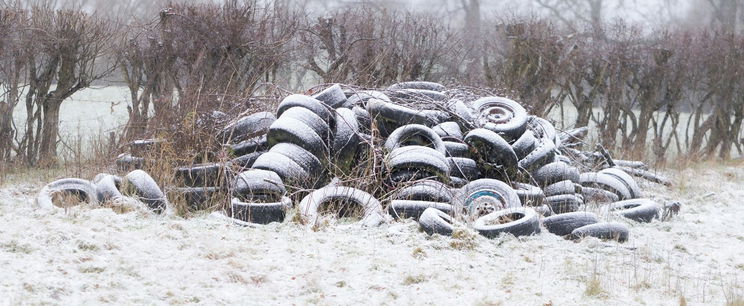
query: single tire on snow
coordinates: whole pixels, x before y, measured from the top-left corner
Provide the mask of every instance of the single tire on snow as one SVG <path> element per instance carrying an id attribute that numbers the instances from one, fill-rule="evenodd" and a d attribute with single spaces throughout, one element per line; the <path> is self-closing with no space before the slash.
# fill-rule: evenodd
<path id="1" fill-rule="evenodd" d="M 129 191 L 128 195 L 136 197 L 156 213 L 161 213 L 165 211 L 168 205 L 168 201 L 165 195 L 151 176 L 146 172 L 142 170 L 135 170 L 124 176 L 127 188 L 125 189 Z"/>
<path id="2" fill-rule="evenodd" d="M 233 185 L 233 192 L 236 197 L 241 200 L 248 201 L 264 200 L 269 201 L 279 201 L 286 193 L 286 189 L 280 176 L 276 173 L 272 171 L 257 169 L 251 169 L 241 173 L 235 178 Z"/>
<path id="3" fill-rule="evenodd" d="M 60 199 L 56 195 L 65 195 L 77 197 L 80 202 L 87 202 L 93 204 L 99 204 L 95 185 L 91 181 L 74 178 L 67 178 L 54 181 L 48 184 L 41 189 L 36 198 L 36 204 L 43 209 L 52 209 L 57 206 L 63 206 L 68 203 L 58 203 Z"/>
<path id="4" fill-rule="evenodd" d="M 634 199 L 615 202 L 609 205 L 608 208 L 610 212 L 617 214 L 629 219 L 639 222 L 650 222 L 655 218 L 660 218 L 661 208 L 657 203 L 649 199 L 644 198 L 642 199 Z"/>
<path id="5" fill-rule="evenodd" d="M 623 224 L 615 222 L 608 222 L 604 223 L 597 223 L 588 225 L 575 229 L 571 234 L 571 238 L 578 239 L 582 239 L 586 237 L 594 237 L 605 240 L 614 240 L 620 242 L 626 242 L 629 236 L 629 229 Z"/>
<path id="6" fill-rule="evenodd" d="M 308 225 L 315 226 L 321 213 L 321 207 L 328 206 L 336 202 L 339 207 L 331 207 L 339 210 L 334 213 L 340 217 L 353 216 L 355 208 L 361 211 L 362 214 L 360 223 L 364 226 L 378 226 L 384 221 L 383 210 L 381 205 L 378 200 L 368 193 L 354 188 L 341 186 L 330 186 L 316 190 L 304 197 L 299 206 L 299 210 L 302 218 Z"/>
<path id="7" fill-rule="evenodd" d="M 396 219 L 403 219 L 408 218 L 419 219 L 422 213 L 429 208 L 434 208 L 449 214 L 453 214 L 454 208 L 450 203 L 414 200 L 392 200 L 388 206 L 388 213 Z"/>
<path id="8" fill-rule="evenodd" d="M 482 235 L 489 238 L 495 238 L 502 234 L 508 233 L 517 236 L 526 236 L 540 233 L 540 227 L 539 216 L 536 211 L 531 208 L 523 207 L 509 208 L 497 211 L 481 217 L 476 220 L 473 224 L 473 228 Z"/>
<path id="9" fill-rule="evenodd" d="M 438 234 L 446 236 L 451 236 L 454 229 L 453 225 L 455 221 L 450 215 L 436 208 L 431 207 L 424 210 L 418 220 L 420 227 L 429 235 Z"/>
<path id="10" fill-rule="evenodd" d="M 549 232 L 559 236 L 564 236 L 569 235 L 576 229 L 588 225 L 598 223 L 598 219 L 595 213 L 588 212 L 572 212 L 550 216 L 542 220 L 543 225 Z"/>

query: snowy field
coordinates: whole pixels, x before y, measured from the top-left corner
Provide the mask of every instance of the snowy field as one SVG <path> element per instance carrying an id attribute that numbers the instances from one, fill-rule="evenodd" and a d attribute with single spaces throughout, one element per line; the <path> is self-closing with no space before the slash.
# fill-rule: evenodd
<path id="1" fill-rule="evenodd" d="M 390 223 L 379 228 L 329 227 L 314 232 L 292 222 L 256 228 L 237 227 L 206 215 L 188 219 L 152 215 L 141 209 L 115 209 L 80 206 L 49 213 L 36 210 L 33 199 L 42 184 L 33 178 L 20 178 L 0 188 L 0 266 L 4 267 L 0 281 L 0 304 L 332 304 L 577 305 L 623 305 L 634 304 L 661 305 L 742 305 L 744 298 L 744 224 L 740 219 L 744 212 L 744 165 L 698 164 L 684 170 L 670 170 L 665 172 L 676 184 L 670 188 L 645 183 L 644 192 L 659 201 L 681 200 L 684 206 L 680 215 L 671 221 L 641 224 L 623 220 L 632 228 L 628 243 L 603 242 L 592 238 L 577 243 L 546 233 L 531 237 L 489 239 L 464 231 L 458 237 L 426 236 L 414 221 Z"/>

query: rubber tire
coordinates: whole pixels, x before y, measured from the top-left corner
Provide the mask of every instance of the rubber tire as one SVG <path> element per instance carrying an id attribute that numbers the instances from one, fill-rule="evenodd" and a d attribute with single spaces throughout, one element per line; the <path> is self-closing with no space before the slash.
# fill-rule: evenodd
<path id="1" fill-rule="evenodd" d="M 472 156 L 479 156 L 481 160 L 504 167 L 507 171 L 516 169 L 518 162 L 517 156 L 512 148 L 507 141 L 498 134 L 492 131 L 485 129 L 474 129 L 467 133 L 464 140 L 470 147 L 470 148 L 476 152 Z"/>
<path id="2" fill-rule="evenodd" d="M 542 189 L 546 197 L 561 195 L 581 194 L 581 185 L 575 183 L 569 180 L 564 180 L 550 185 Z"/>
<path id="3" fill-rule="evenodd" d="M 516 182 L 513 183 L 515 191 L 521 202 L 522 206 L 530 206 L 534 207 L 542 205 L 546 196 L 541 188 L 528 184 L 520 183 Z"/>
<path id="4" fill-rule="evenodd" d="M 642 199 L 634 199 L 615 202 L 609 205 L 608 208 L 610 212 L 617 214 L 634 221 L 646 223 L 650 222 L 655 218 L 661 218 L 661 208 L 657 203 L 649 199 L 644 198 Z"/>
<path id="5" fill-rule="evenodd" d="M 96 195 L 97 199 L 99 203 L 103 203 L 116 198 L 122 197 L 120 190 L 121 182 L 122 178 L 117 176 L 108 174 L 105 174 L 99 178 L 94 179 L 93 184 L 95 185 Z"/>
<path id="6" fill-rule="evenodd" d="M 151 176 L 146 172 L 142 170 L 135 170 L 128 173 L 124 178 L 127 185 L 133 188 L 131 195 L 136 196 L 152 210 L 157 213 L 161 213 L 166 210 L 168 203 L 166 196 Z"/>
<path id="7" fill-rule="evenodd" d="M 454 214 L 454 208 L 451 204 L 443 202 L 412 200 L 391 200 L 388 206 L 388 212 L 394 219 L 402 219 L 411 218 L 415 220 L 418 220 L 423 212 L 429 208 L 433 208 L 444 212 L 448 214 Z"/>
<path id="8" fill-rule="evenodd" d="M 170 199 L 182 199 L 186 204 L 190 212 L 191 211 L 195 211 L 206 210 L 217 206 L 211 201 L 220 195 L 226 198 L 227 194 L 224 188 L 218 187 L 180 187 L 176 188 L 172 188 L 167 192 Z M 225 204 L 220 202 L 219 206 L 223 206 Z M 208 207 L 207 204 L 213 204 Z"/>
<path id="9" fill-rule="evenodd" d="M 528 117 L 527 112 L 520 104 L 512 100 L 502 97 L 484 97 L 472 102 L 471 105 L 479 116 L 476 120 L 478 126 L 489 130 L 499 134 L 504 138 L 510 140 L 518 139 L 525 131 L 527 127 L 527 121 Z M 496 113 L 496 118 L 490 115 Z"/>
<path id="10" fill-rule="evenodd" d="M 588 172 L 580 174 L 581 185 L 585 187 L 590 187 L 602 189 L 612 192 L 618 196 L 619 200 L 631 199 L 632 196 L 626 184 L 616 177 L 608 174 Z"/>
<path id="11" fill-rule="evenodd" d="M 556 148 L 560 147 L 561 143 L 557 133 L 554 125 L 545 119 L 535 116 L 529 116 L 528 120 L 528 124 L 531 129 L 537 138 L 540 138 L 548 140 L 553 143 Z"/>
<path id="12" fill-rule="evenodd" d="M 561 162 L 552 162 L 540 168 L 532 173 L 533 179 L 542 187 L 550 185 L 561 181 L 568 180 L 575 183 L 581 183 L 579 170 L 575 167 L 566 164 Z"/>
<path id="13" fill-rule="evenodd" d="M 141 157 L 135 157 L 128 153 L 121 153 L 117 158 L 115 162 L 116 166 L 119 171 L 129 171 L 133 170 L 142 169 L 145 165 L 145 159 Z"/>
<path id="14" fill-rule="evenodd" d="M 236 143 L 262 135 L 267 133 L 269 127 L 276 119 L 273 113 L 267 112 L 259 112 L 246 116 L 242 117 L 235 121 L 230 123 L 221 130 L 218 135 L 219 139 L 224 143 Z"/>
<path id="15" fill-rule="evenodd" d="M 453 224 L 455 223 L 454 219 L 446 213 L 434 207 L 430 207 L 423 211 L 418 219 L 419 225 L 428 235 L 439 234 L 445 236 L 451 236 L 454 230 Z"/>
<path id="16" fill-rule="evenodd" d="M 347 99 L 345 94 L 338 83 L 333 85 L 311 96 L 324 103 L 332 108 L 335 108 L 343 106 Z"/>
<path id="17" fill-rule="evenodd" d="M 232 159 L 229 163 L 229 167 L 235 170 L 235 169 L 240 170 L 237 172 L 241 172 L 251 168 L 257 158 L 265 152 L 254 152 Z"/>
<path id="18" fill-rule="evenodd" d="M 588 225 L 575 229 L 570 236 L 574 239 L 582 239 L 586 237 L 595 237 L 604 240 L 614 240 L 620 242 L 624 242 L 628 240 L 629 234 L 629 229 L 623 224 L 615 222 L 605 222 L 601 223 L 597 223 Z"/>
<path id="19" fill-rule="evenodd" d="M 472 216 L 478 213 L 478 210 L 488 209 L 493 205 L 494 211 L 509 208 L 521 207 L 521 202 L 516 192 L 504 182 L 493 179 L 484 178 L 472 181 L 461 188 L 462 197 L 455 203 L 466 210 L 468 214 Z M 479 203 L 482 201 L 487 201 L 484 203 Z"/>
<path id="20" fill-rule="evenodd" d="M 478 179 L 481 175 L 479 171 L 478 166 L 475 160 L 469 158 L 455 157 L 448 157 L 447 160 L 449 164 L 450 172 L 450 176 L 461 178 L 470 181 Z"/>
<path id="21" fill-rule="evenodd" d="M 228 147 L 229 153 L 233 156 L 242 156 L 256 152 L 268 150 L 269 146 L 266 134 L 244 140 L 237 144 L 229 145 Z"/>
<path id="22" fill-rule="evenodd" d="M 388 137 L 384 145 L 387 150 L 390 151 L 403 146 L 417 145 L 430 147 L 442 153 L 443 155 L 446 154 L 446 149 L 439 135 L 436 134 L 432 129 L 420 124 L 408 124 L 395 129 Z M 408 143 L 412 140 L 417 141 L 414 143 Z"/>
<path id="23" fill-rule="evenodd" d="M 575 212 L 560 214 L 544 218 L 542 222 L 543 226 L 551 233 L 560 236 L 566 236 L 571 234 L 576 229 L 587 225 L 594 224 L 599 222 L 596 214 L 589 212 L 585 212 Z"/>
<path id="24" fill-rule="evenodd" d="M 233 194 L 239 199 L 245 201 L 255 201 L 258 199 L 269 201 L 279 201 L 286 193 L 286 188 L 282 180 L 278 174 L 272 171 L 257 169 L 251 169 L 237 175 L 233 182 Z"/>
<path id="25" fill-rule="evenodd" d="M 396 172 L 398 170 L 417 170 L 429 173 L 446 180 L 449 176 L 449 166 L 443 153 L 428 147 L 418 146 L 407 146 L 394 149 L 385 157 L 385 164 L 390 173 Z"/>
<path id="26" fill-rule="evenodd" d="M 281 154 L 289 158 L 302 167 L 308 174 L 319 175 L 325 171 L 321 160 L 310 152 L 299 146 L 291 143 L 278 143 L 272 147 L 269 151 L 270 152 Z"/>
<path id="27" fill-rule="evenodd" d="M 530 172 L 532 172 L 546 165 L 555 161 L 556 151 L 555 145 L 552 141 L 541 138 L 539 138 L 533 151 L 523 158 L 518 162 L 519 167 L 524 169 Z"/>
<path id="28" fill-rule="evenodd" d="M 284 111 L 296 106 L 303 107 L 310 110 L 317 115 L 323 120 L 332 125 L 333 116 L 329 108 L 324 104 L 320 101 L 312 97 L 298 94 L 293 94 L 284 98 L 280 103 L 277 110 L 277 117 L 281 117 Z"/>
<path id="29" fill-rule="evenodd" d="M 300 186 L 311 186 L 315 182 L 310 182 L 311 176 L 303 167 L 293 160 L 285 155 L 273 152 L 266 152 L 257 158 L 253 165 L 254 169 L 268 170 L 277 173 L 284 183 L 287 184 L 287 183 Z"/>
<path id="30" fill-rule="evenodd" d="M 231 199 L 231 217 L 246 222 L 257 224 L 268 224 L 274 222 L 283 222 L 285 218 L 287 210 L 292 207 L 292 201 L 287 197 L 282 197 L 279 201 L 267 203 L 243 202 L 236 198 Z"/>
<path id="31" fill-rule="evenodd" d="M 420 181 L 408 186 L 399 189 L 390 197 L 394 200 L 406 200 L 423 201 L 438 202 L 451 203 L 453 196 L 451 189 L 446 185 L 440 182 L 432 180 L 423 180 L 425 181 Z"/>
<path id="32" fill-rule="evenodd" d="M 352 109 L 355 115 L 359 129 L 361 133 L 369 134 L 371 130 L 372 120 L 371 116 L 367 110 L 363 108 L 355 105 Z"/>
<path id="33" fill-rule="evenodd" d="M 468 145 L 464 143 L 460 142 L 448 141 L 443 141 L 445 148 L 447 157 L 457 157 L 470 158 L 470 149 Z"/>
<path id="34" fill-rule="evenodd" d="M 388 96 L 394 99 L 416 100 L 423 102 L 429 102 L 429 100 L 436 102 L 444 102 L 448 100 L 447 95 L 441 92 L 437 91 L 422 89 L 401 89 L 388 92 Z"/>
<path id="35" fill-rule="evenodd" d="M 131 141 L 128 145 L 129 145 L 132 156 L 139 157 L 143 157 L 150 154 L 154 151 L 159 151 L 160 147 L 164 140 L 160 139 L 142 139 L 138 140 Z"/>
<path id="36" fill-rule="evenodd" d="M 374 98 L 386 102 L 391 103 L 391 99 L 381 91 L 369 90 L 371 91 L 359 91 L 349 96 L 343 106 L 345 108 L 361 107 L 365 107 L 367 101 Z"/>
<path id="37" fill-rule="evenodd" d="M 267 135 L 269 146 L 271 147 L 278 143 L 287 142 L 295 144 L 305 149 L 323 160 L 328 154 L 328 149 L 322 137 L 315 133 L 311 128 L 301 121 L 292 118 L 284 117 L 280 117 L 280 119 L 276 120 L 271 126 Z"/>
<path id="38" fill-rule="evenodd" d="M 281 121 L 285 118 L 291 118 L 300 121 L 309 127 L 318 135 L 323 139 L 326 145 L 331 138 L 331 129 L 328 123 L 321 118 L 310 110 L 306 108 L 300 107 L 291 107 L 284 112 L 280 118 Z"/>
<path id="39" fill-rule="evenodd" d="M 443 122 L 431 128 L 437 134 L 443 139 L 448 139 L 463 140 L 463 134 L 461 129 L 457 122 L 451 121 L 446 121 L 448 122 Z"/>
<path id="40" fill-rule="evenodd" d="M 556 214 L 560 214 L 573 212 L 578 211 L 583 204 L 583 200 L 574 194 L 566 194 L 562 195 L 558 195 L 546 197 L 543 202 L 550 207 L 552 211 Z"/>
<path id="41" fill-rule="evenodd" d="M 588 187 L 582 187 L 582 195 L 584 198 L 585 202 L 604 203 L 610 203 L 619 201 L 619 197 L 614 193 L 603 189 Z"/>
<path id="42" fill-rule="evenodd" d="M 540 233 L 540 227 L 539 216 L 537 212 L 531 208 L 523 207 L 517 207 L 500 210 L 478 218 L 473 224 L 473 228 L 482 235 L 488 238 L 496 238 L 502 234 L 508 233 L 517 237 L 522 236 L 527 236 Z M 513 221 L 502 224 L 492 225 L 486 223 L 509 215 L 518 215 L 522 217 Z"/>
<path id="43" fill-rule="evenodd" d="M 520 160 L 527 156 L 531 152 L 534 150 L 537 144 L 537 140 L 534 135 L 532 131 L 527 130 L 511 145 L 515 153 Z"/>
<path id="44" fill-rule="evenodd" d="M 624 171 L 618 168 L 607 168 L 598 172 L 605 174 L 613 176 L 626 186 L 630 194 L 630 198 L 634 199 L 642 197 L 642 193 L 640 188 L 634 178 Z"/>
<path id="45" fill-rule="evenodd" d="M 93 183 L 87 180 L 72 178 L 67 178 L 54 181 L 46 185 L 41 189 L 36 198 L 36 204 L 43 209 L 52 209 L 55 207 L 52 195 L 55 193 L 61 192 L 73 194 L 78 196 L 82 202 L 87 202 L 93 204 L 99 204 L 96 187 Z"/>
<path id="46" fill-rule="evenodd" d="M 351 110 L 343 108 L 336 109 L 336 124 L 334 128 L 333 139 L 331 147 L 331 155 L 334 167 L 338 169 L 343 173 L 348 173 L 354 165 L 359 148 L 360 139 L 359 136 L 360 131 L 358 122 L 355 113 Z"/>
<path id="47" fill-rule="evenodd" d="M 224 186 L 226 182 L 226 169 L 224 164 L 220 163 L 209 163 L 207 164 L 203 164 L 176 168 L 174 177 L 177 183 L 177 184 L 188 187 L 211 187 Z"/>
<path id="48" fill-rule="evenodd" d="M 446 90 L 445 86 L 441 84 L 433 82 L 423 81 L 409 81 L 407 82 L 402 82 L 391 85 L 386 89 L 393 91 L 404 89 L 421 89 L 442 92 Z"/>
<path id="49" fill-rule="evenodd" d="M 342 186 L 329 186 L 314 191 L 303 198 L 299 206 L 299 210 L 302 218 L 308 225 L 312 226 L 316 225 L 318 218 L 320 206 L 328 202 L 341 200 L 351 204 L 361 206 L 364 211 L 361 219 L 360 224 L 364 226 L 378 226 L 384 221 L 383 210 L 379 201 L 370 194 L 358 189 Z"/>

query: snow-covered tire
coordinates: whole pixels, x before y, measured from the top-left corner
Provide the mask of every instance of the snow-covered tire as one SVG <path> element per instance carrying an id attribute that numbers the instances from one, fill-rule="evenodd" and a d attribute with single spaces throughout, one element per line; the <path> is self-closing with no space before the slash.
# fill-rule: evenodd
<path id="1" fill-rule="evenodd" d="M 270 152 L 281 154 L 293 160 L 299 165 L 308 173 L 314 175 L 320 175 L 324 170 L 321 160 L 310 152 L 299 146 L 291 143 L 278 143 L 272 147 L 269 151 Z"/>
<path id="2" fill-rule="evenodd" d="M 286 118 L 290 118 L 295 119 L 303 123 L 309 127 L 326 142 L 331 138 L 331 129 L 328 123 L 309 109 L 301 107 L 293 107 L 288 109 L 280 116 L 279 120 L 283 120 Z"/>
<path id="3" fill-rule="evenodd" d="M 608 208 L 610 212 L 638 222 L 650 222 L 655 218 L 660 218 L 661 208 L 657 203 L 649 199 L 643 198 L 641 199 L 634 199 L 615 202 L 609 205 Z"/>
<path id="4" fill-rule="evenodd" d="M 480 178 L 480 173 L 477 164 L 475 160 L 469 158 L 457 157 L 450 157 L 446 159 L 449 161 L 450 174 L 451 176 L 466 179 L 464 180 L 471 181 Z"/>
<path id="5" fill-rule="evenodd" d="M 484 128 L 499 134 L 504 138 L 510 140 L 514 140 L 520 137 L 526 131 L 528 116 L 526 110 L 518 103 L 509 99 L 501 97 L 486 97 L 473 101 L 471 104 L 478 114 L 477 126 Z"/>
<path id="6" fill-rule="evenodd" d="M 143 157 L 154 152 L 159 151 L 160 147 L 164 141 L 161 139 L 141 139 L 139 140 L 135 140 L 129 143 L 130 151 L 132 156 L 139 157 Z"/>
<path id="7" fill-rule="evenodd" d="M 539 216 L 536 211 L 531 208 L 523 207 L 509 208 L 497 211 L 481 217 L 474 221 L 473 228 L 482 235 L 489 238 L 495 238 L 502 234 L 508 233 L 517 236 L 526 236 L 540 233 L 540 227 Z M 496 224 L 490 224 L 494 222 L 499 222 Z"/>
<path id="8" fill-rule="evenodd" d="M 218 187 L 180 187 L 176 188 L 172 188 L 167 191 L 168 197 L 174 203 L 179 200 L 182 200 L 190 211 L 194 211 L 205 210 L 213 208 L 217 208 L 223 206 L 225 202 L 220 202 L 220 200 L 226 200 L 227 193 L 224 188 Z"/>
<path id="9" fill-rule="evenodd" d="M 311 96 L 320 101 L 333 108 L 341 107 L 345 103 L 347 99 L 345 94 L 338 83 L 333 85 Z"/>
<path id="10" fill-rule="evenodd" d="M 257 224 L 268 224 L 272 222 L 282 222 L 285 218 L 287 210 L 291 208 L 292 204 L 291 199 L 287 197 L 282 197 L 279 201 L 266 203 L 266 202 L 259 203 L 253 202 L 243 202 L 236 198 L 231 199 L 231 217 L 246 222 Z"/>
<path id="11" fill-rule="evenodd" d="M 295 144 L 303 148 L 319 158 L 327 157 L 328 149 L 325 142 L 321 136 L 317 134 L 314 130 L 301 121 L 293 118 L 284 117 L 280 117 L 280 119 L 276 120 L 271 126 L 267 135 L 269 146 L 272 146 L 278 143 L 287 142 Z"/>
<path id="12" fill-rule="evenodd" d="M 581 194 L 581 185 L 575 183 L 569 180 L 566 180 L 554 183 L 543 188 L 543 191 L 546 197 L 561 195 Z"/>
<path id="13" fill-rule="evenodd" d="M 224 163 L 209 163 L 207 164 L 200 164 L 191 166 L 177 167 L 175 170 L 175 179 L 179 185 L 190 187 L 210 187 L 223 186 L 226 181 L 226 169 Z"/>
<path id="14" fill-rule="evenodd" d="M 538 138 L 535 147 L 532 152 L 528 153 L 524 158 L 520 159 L 518 163 L 519 167 L 531 172 L 532 172 L 552 162 L 554 162 L 556 154 L 556 147 L 553 141 L 546 139 L 542 138 Z"/>
<path id="15" fill-rule="evenodd" d="M 240 156 L 233 159 L 229 162 L 231 168 L 240 172 L 251 168 L 256 159 L 265 152 L 252 152 L 254 153 L 249 153 L 245 155 Z"/>
<path id="16" fill-rule="evenodd" d="M 360 140 L 359 136 L 360 128 L 355 113 L 351 110 L 344 108 L 338 108 L 336 111 L 336 124 L 334 128 L 333 138 L 331 146 L 331 156 L 335 167 L 343 173 L 348 172 L 352 167 L 359 148 L 359 144 Z"/>
<path id="17" fill-rule="evenodd" d="M 439 135 L 436 134 L 432 129 L 420 124 L 407 124 L 409 125 L 404 125 L 394 130 L 388 137 L 384 145 L 387 150 L 390 151 L 403 146 L 417 145 L 430 147 L 446 155 L 446 149 Z"/>
<path id="18" fill-rule="evenodd" d="M 527 156 L 531 152 L 536 148 L 537 140 L 534 135 L 532 131 L 527 130 L 511 145 L 515 153 L 520 160 Z"/>
<path id="19" fill-rule="evenodd" d="M 309 186 L 313 185 L 311 181 L 311 176 L 301 165 L 285 155 L 273 152 L 266 152 L 257 158 L 253 165 L 253 168 L 272 171 L 279 175 L 284 183 L 295 184 L 303 186 Z"/>
<path id="20" fill-rule="evenodd" d="M 464 137 L 461 129 L 457 122 L 451 121 L 446 121 L 448 122 L 443 122 L 431 128 L 437 134 L 443 139 L 451 139 L 460 140 Z"/>
<path id="21" fill-rule="evenodd" d="M 595 223 L 578 228 L 572 231 L 571 237 L 575 239 L 581 239 L 587 237 L 594 237 L 605 240 L 614 240 L 620 242 L 626 242 L 629 236 L 629 229 L 623 224 L 615 222 L 604 222 L 602 223 Z"/>
<path id="22" fill-rule="evenodd" d="M 597 203 L 610 203 L 619 201 L 619 197 L 615 193 L 602 189 L 598 188 L 586 187 L 582 187 L 582 195 L 586 203 L 592 202 Z"/>
<path id="23" fill-rule="evenodd" d="M 293 94 L 284 98 L 280 103 L 277 110 L 277 117 L 280 117 L 283 113 L 285 111 L 293 107 L 303 107 L 310 110 L 321 118 L 325 121 L 331 123 L 333 119 L 333 115 L 328 107 L 320 101 L 312 97 L 298 94 Z"/>
<path id="24" fill-rule="evenodd" d="M 472 181 L 461 188 L 462 196 L 457 203 L 464 208 L 468 215 L 473 216 L 477 216 L 500 210 L 507 208 L 521 207 L 521 202 L 516 192 L 504 182 L 498 180 L 485 178 Z"/>
<path id="25" fill-rule="evenodd" d="M 386 89 L 393 91 L 404 89 L 420 89 L 441 92 L 445 91 L 447 89 L 443 85 L 438 83 L 426 81 L 409 81 L 407 82 L 402 82 L 391 85 Z"/>
<path id="26" fill-rule="evenodd" d="M 242 117 L 235 121 L 230 123 L 221 130 L 218 135 L 219 139 L 224 143 L 236 143 L 265 134 L 268 130 L 268 128 L 276 119 L 273 113 L 267 112 L 260 112 Z"/>
<path id="27" fill-rule="evenodd" d="M 445 180 L 449 177 L 449 165 L 443 153 L 428 147 L 418 146 L 405 146 L 394 149 L 386 156 L 385 161 L 386 166 L 391 173 L 401 170 L 411 170 L 424 172 L 441 178 Z"/>
<path id="28" fill-rule="evenodd" d="M 422 229 L 429 235 L 438 234 L 446 236 L 451 236 L 454 229 L 453 225 L 455 221 L 450 215 L 436 208 L 431 207 L 424 210 L 418 219 L 419 224 Z"/>
<path id="29" fill-rule="evenodd" d="M 561 181 L 568 180 L 575 183 L 580 183 L 580 174 L 577 168 L 561 162 L 552 162 L 540 168 L 532 173 L 532 176 L 539 185 L 540 186 L 547 186 Z"/>
<path id="30" fill-rule="evenodd" d="M 95 188 L 98 202 L 103 203 L 112 199 L 122 197 L 120 190 L 122 178 L 114 175 L 108 174 L 104 174 L 93 181 Z"/>
<path id="31" fill-rule="evenodd" d="M 543 202 L 550 207 L 552 211 L 556 214 L 560 214 L 578 211 L 581 205 L 583 205 L 583 200 L 574 194 L 566 194 L 562 195 L 557 195 L 546 197 Z"/>
<path id="32" fill-rule="evenodd" d="M 541 138 L 549 141 L 553 143 L 556 148 L 560 146 L 560 138 L 559 138 L 554 125 L 546 119 L 535 116 L 529 116 L 528 121 L 528 125 L 531 129 L 537 138 Z"/>
<path id="33" fill-rule="evenodd" d="M 547 230 L 549 232 L 559 236 L 564 236 L 569 235 L 576 229 L 588 225 L 598 223 L 598 219 L 595 213 L 588 212 L 573 212 L 569 213 L 560 214 L 544 218 L 542 222 L 543 225 Z"/>
<path id="34" fill-rule="evenodd" d="M 406 200 L 425 201 L 451 203 L 453 197 L 452 190 L 446 185 L 438 181 L 430 180 L 423 180 L 399 189 L 392 195 L 392 199 L 397 200 Z"/>
<path id="35" fill-rule="evenodd" d="M 141 157 L 135 157 L 128 153 L 121 153 L 117 158 L 115 162 L 118 170 L 123 171 L 129 171 L 138 169 L 142 169 L 145 165 L 145 159 Z"/>
<path id="36" fill-rule="evenodd" d="M 439 202 L 415 200 L 391 200 L 388 206 L 388 213 L 396 219 L 403 219 L 408 218 L 419 219 L 420 215 L 428 208 L 434 208 L 449 214 L 453 214 L 454 208 L 451 204 L 443 202 Z"/>
<path id="37" fill-rule="evenodd" d="M 633 199 L 642 197 L 641 189 L 634 178 L 624 171 L 618 168 L 607 168 L 598 172 L 605 174 L 615 177 L 617 179 L 626 186 L 630 194 L 630 199 Z"/>
<path id="38" fill-rule="evenodd" d="M 466 143 L 451 141 L 443 141 L 444 146 L 446 151 L 446 157 L 470 157 L 469 147 Z"/>
<path id="39" fill-rule="evenodd" d="M 367 102 L 366 109 L 376 123 L 381 136 L 386 137 L 398 127 L 408 124 L 420 124 L 429 126 L 435 124 L 437 118 L 430 118 L 428 113 L 416 110 L 403 106 L 386 102 L 376 99 L 371 99 Z"/>
<path id="40" fill-rule="evenodd" d="M 536 186 L 528 184 L 515 182 L 513 183 L 515 191 L 521 202 L 522 206 L 531 206 L 533 207 L 542 205 L 545 198 L 545 195 L 542 189 Z"/>
<path id="41" fill-rule="evenodd" d="M 127 186 L 132 188 L 127 191 L 131 191 L 127 195 L 136 197 L 156 213 L 161 213 L 166 210 L 168 203 L 167 198 L 155 181 L 148 173 L 142 170 L 135 170 L 130 172 L 123 178 Z M 126 191 L 129 188 L 125 188 Z"/>
<path id="42" fill-rule="evenodd" d="M 581 185 L 585 187 L 590 187 L 602 189 L 612 192 L 617 195 L 620 200 L 632 199 L 632 195 L 627 186 L 627 185 L 615 176 L 603 173 L 586 172 L 580 175 Z"/>
<path id="43" fill-rule="evenodd" d="M 359 129 L 361 133 L 369 134 L 371 129 L 371 124 L 372 120 L 370 114 L 367 110 L 363 108 L 355 105 L 352 109 L 355 115 Z"/>
<path id="44" fill-rule="evenodd" d="M 516 169 L 518 161 L 517 157 L 514 151 L 507 141 L 498 134 L 490 130 L 480 128 L 472 130 L 465 136 L 464 141 L 470 146 L 471 150 L 474 150 L 481 159 L 489 163 L 501 166 L 507 170 Z"/>
<path id="45" fill-rule="evenodd" d="M 349 205 L 359 206 L 363 211 L 360 223 L 364 226 L 377 226 L 384 222 L 383 210 L 379 201 L 370 194 L 358 189 L 342 186 L 329 186 L 314 191 L 303 198 L 299 206 L 299 211 L 304 222 L 311 226 L 316 225 L 320 212 L 320 207 L 333 202 L 339 202 L 344 207 L 340 207 L 339 214 L 343 216 Z"/>
<path id="46" fill-rule="evenodd" d="M 391 101 L 389 97 L 382 92 L 378 91 L 371 90 L 369 91 L 358 91 L 348 97 L 346 102 L 344 103 L 343 107 L 347 108 L 360 107 L 365 107 L 367 101 L 371 99 L 377 99 L 386 102 L 390 103 Z"/>
<path id="47" fill-rule="evenodd" d="M 36 198 L 36 204 L 43 209 L 52 209 L 56 206 L 54 203 L 54 195 L 56 194 L 63 193 L 77 196 L 81 202 L 86 202 L 94 204 L 99 203 L 95 185 L 91 181 L 75 178 L 67 178 L 54 181 L 46 185 L 41 189 Z"/>
<path id="48" fill-rule="evenodd" d="M 286 189 L 280 176 L 276 173 L 272 171 L 257 169 L 251 169 L 237 175 L 233 183 L 233 193 L 238 199 L 246 201 L 254 201 L 257 199 L 272 201 L 279 201 L 286 193 Z"/>
<path id="49" fill-rule="evenodd" d="M 244 140 L 236 144 L 230 145 L 228 147 L 229 153 L 233 156 L 241 156 L 249 154 L 256 152 L 268 150 L 269 147 L 267 137 L 265 134 Z"/>
<path id="50" fill-rule="evenodd" d="M 397 99 L 418 100 L 425 100 L 423 101 L 431 100 L 439 102 L 443 102 L 448 100 L 447 95 L 441 92 L 437 91 L 422 89 L 399 89 L 401 90 L 389 91 L 387 95 L 394 99 L 393 100 Z"/>

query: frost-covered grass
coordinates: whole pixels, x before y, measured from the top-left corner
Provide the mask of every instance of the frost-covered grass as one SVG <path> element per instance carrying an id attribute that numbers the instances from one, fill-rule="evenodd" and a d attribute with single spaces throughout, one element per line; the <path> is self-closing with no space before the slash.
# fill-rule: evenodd
<path id="1" fill-rule="evenodd" d="M 372 229 L 340 225 L 325 227 L 316 232 L 292 222 L 255 228 L 240 228 L 205 215 L 188 219 L 154 216 L 138 208 L 121 210 L 84 206 L 48 213 L 36 210 L 32 201 L 41 184 L 36 180 L 20 180 L 0 188 L 0 264 L 5 267 L 0 283 L 0 303 L 44 303 L 77 304 L 106 302 L 120 304 L 166 303 L 241 304 L 353 304 L 543 304 L 568 305 L 623 304 L 677 305 L 681 303 L 715 305 L 741 303 L 744 292 L 744 258 L 740 254 L 744 246 L 743 205 L 744 168 L 741 164 L 723 165 L 706 163 L 666 172 L 677 185 L 667 188 L 645 183 L 643 191 L 659 201 L 682 200 L 682 213 L 670 222 L 636 223 L 625 221 L 631 228 L 631 238 L 624 244 L 589 239 L 575 243 L 547 233 L 525 238 L 506 237 L 490 240 L 466 230 L 459 230 L 454 237 L 426 236 L 414 221 L 398 222 Z"/>

